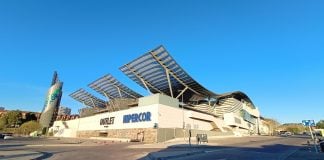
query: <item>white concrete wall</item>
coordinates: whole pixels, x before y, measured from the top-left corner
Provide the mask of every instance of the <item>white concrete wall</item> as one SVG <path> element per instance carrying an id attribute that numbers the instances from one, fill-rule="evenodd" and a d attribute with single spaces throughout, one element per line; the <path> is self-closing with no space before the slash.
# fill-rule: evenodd
<path id="1" fill-rule="evenodd" d="M 186 124 L 190 124 L 191 128 L 191 129 L 206 130 L 212 130 L 213 128 L 211 124 L 210 124 L 213 120 L 215 123 L 216 119 L 215 121 L 216 118 L 210 115 L 201 113 L 200 112 L 190 111 L 188 110 L 186 114 Z M 211 122 L 206 122 L 209 121 Z"/>
<path id="2" fill-rule="evenodd" d="M 109 112 L 96 115 L 88 117 L 67 121 L 55 121 L 53 127 L 55 131 L 55 136 L 64 137 L 75 137 L 77 131 L 105 130 L 114 129 L 120 129 L 143 128 L 153 128 L 156 122 L 159 128 L 183 128 L 183 114 L 186 129 L 189 125 L 191 129 L 206 130 L 212 130 L 213 126 L 209 122 L 213 121 L 217 124 L 219 124 L 220 119 L 216 119 L 216 118 L 210 115 L 189 110 L 167 106 L 162 104 L 147 105 L 149 106 L 136 107 L 126 110 L 119 111 L 115 112 Z M 123 116 L 129 114 L 140 113 L 143 112 L 151 112 L 151 121 L 140 122 L 132 123 L 123 123 Z M 109 117 L 114 117 L 114 124 L 104 125 L 100 125 L 100 120 Z"/>
<path id="3" fill-rule="evenodd" d="M 157 113 L 158 111 L 158 105 L 148 105 L 150 106 L 137 107 L 131 108 L 131 109 L 118 111 L 116 112 L 104 113 L 89 117 L 81 118 L 79 128 L 79 130 L 98 130 L 115 129 L 119 129 L 140 128 L 153 128 L 154 124 L 154 123 L 158 123 Z M 132 123 L 123 123 L 123 116 L 128 114 L 141 113 L 143 112 L 151 112 L 151 121 L 140 122 Z M 100 119 L 106 118 L 108 117 L 115 117 L 114 120 L 114 124 L 108 125 L 107 124 L 108 128 L 103 125 L 100 125 Z"/>
<path id="4" fill-rule="evenodd" d="M 158 123 L 158 105 L 149 105 L 151 106 L 136 107 L 126 110 L 119 111 L 115 112 L 109 112 L 96 115 L 93 116 L 66 121 L 55 121 L 53 127 L 55 135 L 55 136 L 62 137 L 75 137 L 77 131 L 94 130 L 120 129 L 139 128 L 152 128 L 154 127 L 154 123 Z M 130 122 L 131 123 L 123 123 L 123 116 L 128 114 L 141 113 L 143 112 L 150 112 L 151 114 L 151 121 L 138 122 L 134 123 Z M 104 118 L 108 118 L 109 117 L 115 117 L 114 119 L 114 123 L 109 125 L 100 125 L 100 120 Z"/>
<path id="5" fill-rule="evenodd" d="M 225 124 L 231 126 L 235 126 L 246 129 L 249 129 L 248 122 L 245 121 L 242 117 L 238 116 L 234 113 L 227 113 L 225 114 L 224 115 L 224 120 Z M 241 123 L 237 123 L 235 122 L 235 118 L 239 119 Z"/>
<path id="6" fill-rule="evenodd" d="M 259 127 L 260 131 L 261 134 L 270 135 L 270 129 L 268 123 L 266 121 L 260 120 L 260 129 Z"/>
<path id="7" fill-rule="evenodd" d="M 154 104 L 162 104 L 168 106 L 174 107 L 177 108 L 179 107 L 179 100 L 175 98 L 173 98 L 169 96 L 161 94 L 155 94 L 148 96 L 139 98 L 138 106 L 146 106 Z"/>
<path id="8" fill-rule="evenodd" d="M 191 126 L 190 127 L 191 129 L 208 130 L 209 130 L 213 129 L 210 123 L 211 122 L 205 122 L 208 121 L 216 121 L 216 118 L 210 115 L 184 109 L 171 107 L 163 105 L 159 105 L 159 116 L 158 120 L 160 129 L 161 128 L 183 128 L 183 122 L 185 123 L 185 127 Z M 201 121 L 204 120 L 206 120 L 205 121 Z M 203 120 L 198 120 L 201 119 Z"/>
<path id="9" fill-rule="evenodd" d="M 59 137 L 76 137 L 77 126 L 79 121 L 79 119 L 73 119 L 75 120 L 65 121 L 67 122 L 61 121 L 55 121 L 53 126 L 52 128 L 54 132 L 54 136 Z"/>
<path id="10" fill-rule="evenodd" d="M 159 104 L 158 117 L 158 127 L 161 128 L 182 128 L 183 126 L 183 116 L 182 109 L 180 108 L 170 107 L 163 105 Z"/>

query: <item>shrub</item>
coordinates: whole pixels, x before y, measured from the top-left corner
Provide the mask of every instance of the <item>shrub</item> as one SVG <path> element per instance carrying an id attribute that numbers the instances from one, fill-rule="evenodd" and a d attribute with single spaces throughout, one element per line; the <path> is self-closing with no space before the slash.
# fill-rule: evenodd
<path id="1" fill-rule="evenodd" d="M 42 128 L 40 124 L 38 122 L 34 121 L 30 121 L 28 122 L 27 122 L 21 125 L 19 129 L 21 134 L 28 135 L 32 132 L 37 131 L 38 131 Z"/>

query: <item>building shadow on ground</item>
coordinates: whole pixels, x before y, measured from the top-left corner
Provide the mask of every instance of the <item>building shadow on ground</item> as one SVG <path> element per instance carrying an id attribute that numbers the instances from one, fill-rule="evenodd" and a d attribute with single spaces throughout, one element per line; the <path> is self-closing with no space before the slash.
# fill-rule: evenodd
<path id="1" fill-rule="evenodd" d="M 246 143 L 244 145 L 240 144 L 227 145 L 211 146 L 207 144 L 198 144 L 200 145 L 195 144 L 191 145 L 191 147 L 187 144 L 183 144 L 173 145 L 155 152 L 152 152 L 143 157 L 142 157 L 137 160 L 164 159 L 176 159 L 187 158 L 191 156 L 195 156 L 197 157 L 206 155 L 214 152 L 218 157 L 214 157 L 217 159 L 220 158 L 224 158 L 228 160 L 233 159 L 240 159 L 240 158 L 244 159 L 255 156 L 259 158 L 263 156 L 268 156 L 270 160 L 272 156 L 273 157 L 280 156 L 281 159 L 299 159 L 297 158 L 303 159 L 303 156 L 307 156 L 310 157 L 314 156 L 315 159 L 319 158 L 324 160 L 324 153 L 316 154 L 313 146 L 308 146 L 307 143 L 300 145 L 270 144 L 272 145 L 261 145 L 258 147 L 252 147 L 246 146 L 250 144 Z M 235 156 L 236 152 L 244 153 L 248 153 L 250 154 Z M 261 142 L 256 142 L 252 141 L 257 144 L 258 143 L 263 143 Z M 267 159 L 266 157 L 263 158 Z"/>

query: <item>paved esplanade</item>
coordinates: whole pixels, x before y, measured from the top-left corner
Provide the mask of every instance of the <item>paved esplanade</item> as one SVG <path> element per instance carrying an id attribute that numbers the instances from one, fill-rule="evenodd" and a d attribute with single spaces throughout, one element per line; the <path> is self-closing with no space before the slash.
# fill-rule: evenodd
<path id="1" fill-rule="evenodd" d="M 314 151 L 312 146 L 310 146 L 310 149 L 305 151 L 303 147 L 306 147 L 302 144 L 306 144 L 305 138 L 291 137 L 278 137 L 274 138 L 257 139 L 253 138 L 243 142 L 239 142 L 232 144 L 230 142 L 226 142 L 222 145 L 217 146 L 208 148 L 202 153 L 198 153 L 191 156 L 187 156 L 176 158 L 176 160 L 180 159 L 191 160 L 201 159 L 206 160 L 300 160 L 317 159 L 318 157 Z M 324 152 L 321 157 L 324 158 Z"/>
<path id="2" fill-rule="evenodd" d="M 192 160 L 196 159 L 229 160 L 277 160 L 313 160 L 324 159 L 324 153 L 315 154 L 313 146 L 308 147 L 305 145 L 309 137 L 279 137 L 257 136 L 255 137 L 235 137 L 211 138 L 208 144 L 204 144 L 197 146 L 196 144 L 191 147 L 183 143 L 183 139 L 166 143 L 152 144 L 130 143 L 122 143 L 118 142 L 83 139 L 31 138 L 18 138 L 11 140 L 0 140 L 0 159 L 13 160 L 22 159 L 20 160 L 31 159 L 48 159 L 52 160 L 67 159 L 75 159 L 82 160 L 95 159 L 97 160 L 116 159 L 135 160 L 133 159 L 149 160 L 162 158 L 167 159 L 183 159 Z M 194 138 L 192 143 L 195 143 Z"/>

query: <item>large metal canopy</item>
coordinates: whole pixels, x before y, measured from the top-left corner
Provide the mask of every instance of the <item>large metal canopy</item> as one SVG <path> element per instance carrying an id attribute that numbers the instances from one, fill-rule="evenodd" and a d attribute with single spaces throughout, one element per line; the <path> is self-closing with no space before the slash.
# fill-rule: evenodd
<path id="1" fill-rule="evenodd" d="M 142 97 L 143 96 L 139 94 L 127 87 L 121 83 L 111 75 L 109 74 L 106 75 L 89 84 L 88 86 L 101 94 L 106 97 L 110 99 L 121 98 L 130 98 L 134 99 Z"/>
<path id="2" fill-rule="evenodd" d="M 130 78 L 137 83 L 148 90 L 152 93 L 160 93 L 168 95 L 172 97 L 182 99 L 183 94 L 183 101 L 195 101 L 212 97 L 218 95 L 210 91 L 205 88 L 197 82 L 185 72 L 169 54 L 163 46 L 159 46 L 151 51 L 123 66 L 119 68 L 123 72 Z"/>
<path id="3" fill-rule="evenodd" d="M 74 99 L 84 104 L 85 105 L 95 108 L 95 107 L 102 108 L 106 108 L 106 102 L 96 97 L 83 89 L 80 89 L 76 91 L 69 95 L 70 96 Z"/>

